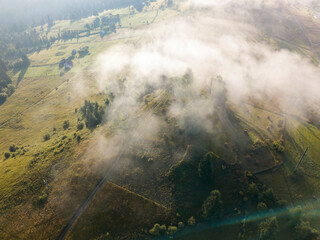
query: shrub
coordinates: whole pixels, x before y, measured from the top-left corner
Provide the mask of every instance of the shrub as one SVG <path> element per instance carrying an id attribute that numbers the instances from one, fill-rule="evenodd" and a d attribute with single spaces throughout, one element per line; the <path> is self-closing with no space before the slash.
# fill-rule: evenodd
<path id="1" fill-rule="evenodd" d="M 65 120 L 63 123 L 63 128 L 64 130 L 68 129 L 70 125 L 69 120 Z"/>
<path id="2" fill-rule="evenodd" d="M 17 149 L 15 145 L 14 144 L 10 146 L 9 149 L 10 152 L 15 152 Z"/>
<path id="3" fill-rule="evenodd" d="M 221 199 L 221 194 L 219 190 L 213 190 L 204 202 L 202 206 L 202 216 L 205 218 L 212 217 L 219 218 L 223 210 L 223 203 Z"/>
<path id="4" fill-rule="evenodd" d="M 6 152 L 4 154 L 5 159 L 8 159 L 10 157 L 10 153 Z"/>
<path id="5" fill-rule="evenodd" d="M 46 203 L 48 198 L 48 195 L 46 194 L 42 194 L 44 195 L 39 196 L 38 201 L 39 205 L 42 205 Z"/>
<path id="6" fill-rule="evenodd" d="M 196 224 L 196 221 L 194 217 L 192 215 L 188 220 L 188 225 L 193 226 Z"/>
<path id="7" fill-rule="evenodd" d="M 276 238 L 278 230 L 278 221 L 276 217 L 272 217 L 260 223 L 259 230 L 259 239 L 262 240 L 271 240 Z"/>
<path id="8" fill-rule="evenodd" d="M 79 143 L 81 140 L 81 136 L 79 134 L 77 137 L 77 142 Z"/>
<path id="9" fill-rule="evenodd" d="M 169 235 L 173 235 L 173 234 L 177 233 L 177 227 L 175 226 L 168 226 L 167 234 Z"/>
<path id="10" fill-rule="evenodd" d="M 180 229 L 184 227 L 184 223 L 183 222 L 179 222 L 178 225 L 179 230 Z"/>
<path id="11" fill-rule="evenodd" d="M 159 223 L 155 224 L 153 228 L 149 230 L 149 233 L 154 236 L 161 236 L 159 235 L 164 234 L 167 229 L 165 225 L 161 225 L 161 227 Z"/>
<path id="12" fill-rule="evenodd" d="M 258 196 L 259 192 L 259 190 L 256 184 L 254 183 L 252 183 L 248 185 L 248 194 L 251 199 L 256 200 Z"/>
<path id="13" fill-rule="evenodd" d="M 268 209 L 267 205 L 263 202 L 259 202 L 257 206 L 257 210 L 260 211 L 266 211 Z"/>
<path id="14" fill-rule="evenodd" d="M 160 228 L 160 234 L 164 234 L 165 233 L 167 229 L 166 225 L 161 225 Z"/>
<path id="15" fill-rule="evenodd" d="M 276 207 L 277 201 L 277 200 L 272 189 L 270 188 L 262 192 L 261 198 L 261 202 L 262 201 L 270 208 L 274 207 L 275 205 Z"/>
<path id="16" fill-rule="evenodd" d="M 43 136 L 43 140 L 46 141 L 50 140 L 50 135 L 51 134 L 47 133 Z"/>
<path id="17" fill-rule="evenodd" d="M 279 141 L 274 141 L 272 144 L 273 151 L 274 149 L 275 151 L 280 153 L 284 152 L 285 149 L 283 145 L 283 141 L 281 140 L 277 140 Z"/>
<path id="18" fill-rule="evenodd" d="M 159 224 L 155 224 L 153 228 L 149 230 L 149 233 L 154 236 L 159 236 L 160 234 L 160 225 Z"/>
<path id="19" fill-rule="evenodd" d="M 245 219 L 241 221 L 241 227 L 240 231 L 238 235 L 238 240 L 242 240 L 255 239 L 257 239 L 253 237 L 256 236 L 257 228 L 254 222 L 253 221 L 249 221 L 246 219 Z"/>
<path id="20" fill-rule="evenodd" d="M 81 122 L 80 121 L 77 125 L 77 129 L 80 130 L 82 130 L 84 128 L 84 124 Z"/>
<path id="21" fill-rule="evenodd" d="M 85 57 L 85 56 L 89 54 L 89 47 L 87 46 L 83 47 L 81 47 L 78 52 L 79 54 L 79 58 Z"/>

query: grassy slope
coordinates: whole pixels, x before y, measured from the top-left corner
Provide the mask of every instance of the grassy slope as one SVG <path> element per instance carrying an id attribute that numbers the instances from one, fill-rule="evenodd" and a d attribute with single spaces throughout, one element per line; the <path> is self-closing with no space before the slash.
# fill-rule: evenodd
<path id="1" fill-rule="evenodd" d="M 23 201 L 36 197 L 44 191 L 44 186 L 39 186 L 42 177 L 57 178 L 56 183 L 60 186 L 49 195 L 48 204 L 36 214 L 31 202 L 25 205 L 13 209 L 11 214 L 1 219 L 7 233 L 0 231 L 0 236 L 8 238 L 16 233 L 21 237 L 26 236 L 32 237 L 39 233 L 48 236 L 48 234 L 57 235 L 87 194 L 87 190 L 93 187 L 97 177 L 89 178 L 90 185 L 80 185 L 86 182 L 89 173 L 80 173 L 85 166 L 78 166 L 77 157 L 83 145 L 77 146 L 74 140 L 67 144 L 69 150 L 67 155 L 58 157 L 48 150 L 57 145 L 62 136 L 67 135 L 71 140 L 75 131 L 76 117 L 73 109 L 80 106 L 84 98 L 89 96 L 78 96 L 74 94 L 74 89 L 79 78 L 77 67 L 82 68 L 93 63 L 97 54 L 120 40 L 101 40 L 94 36 L 90 37 L 82 39 L 77 44 L 76 40 L 55 44 L 48 50 L 44 50 L 31 56 L 31 65 L 13 96 L 1 107 L 0 123 L 12 118 L 10 122 L 0 128 L 0 153 L 6 151 L 11 143 L 26 147 L 28 151 L 23 155 L 0 162 L 0 196 L 6 198 L 12 196 L 16 199 L 20 193 Z M 260 160 L 260 166 L 247 165 L 254 171 L 275 163 L 274 159 L 285 160 L 284 168 L 275 173 L 268 173 L 261 177 L 264 181 L 272 186 L 279 195 L 286 199 L 291 199 L 299 201 L 303 198 L 308 199 L 315 192 L 319 192 L 318 177 L 319 152 L 317 151 L 319 144 L 319 129 L 309 125 L 303 125 L 294 118 L 286 116 L 285 140 L 286 154 L 287 158 L 275 155 L 266 159 Z M 248 110 L 237 112 L 244 125 L 243 129 L 248 129 L 249 135 L 253 142 L 260 140 L 265 142 L 269 139 L 278 140 L 282 133 L 276 126 L 277 121 L 284 118 L 265 109 L 250 106 Z M 70 50 L 88 45 L 93 55 L 75 61 L 76 68 L 60 78 L 56 63 L 62 58 L 70 55 Z M 122 13 L 123 26 L 128 25 L 131 21 L 132 27 L 139 27 L 152 19 L 156 12 L 142 13 L 129 17 L 124 9 Z M 306 145 L 306 141 L 310 147 L 310 152 L 300 169 L 304 176 L 302 180 L 293 178 L 291 172 L 302 150 Z M 69 169 L 54 176 L 46 175 L 51 169 L 53 163 L 59 160 L 62 166 L 68 166 L 70 162 L 75 161 Z M 34 154 L 41 152 L 47 153 L 33 171 L 29 171 L 29 162 L 34 159 Z M 65 188 L 73 194 L 81 193 L 77 201 L 64 195 Z M 167 15 L 176 14 L 173 10 L 159 11 L 159 20 Z M 31 185 L 38 189 L 34 197 L 32 192 L 22 192 L 26 189 L 25 185 Z M 62 131 L 62 122 L 67 119 L 71 122 L 70 130 Z M 47 131 L 53 136 L 49 142 L 43 143 L 42 137 Z M 58 203 L 65 203 L 64 207 L 68 206 L 68 211 L 63 214 L 63 208 L 58 209 Z M 55 25 L 68 28 L 71 24 L 67 21 Z M 26 226 L 19 226 L 21 222 L 14 223 L 19 215 Z M 1 201 L 1 207 L 12 207 L 11 203 Z M 72 178 L 78 174 L 84 178 L 83 182 Z M 79 23 L 73 23 L 75 29 L 82 26 L 84 22 Z M 87 84 L 92 85 L 91 76 L 85 78 Z M 91 133 L 87 131 L 83 133 L 84 137 L 92 137 Z M 53 218 L 55 223 L 48 228 L 46 222 L 52 222 Z M 57 133 L 53 135 L 52 128 L 57 126 Z M 274 125 L 271 132 L 266 128 L 270 125 Z M 67 186 L 71 181 L 77 181 L 70 186 Z M 268 120 L 269 115 L 274 122 L 272 123 Z M 223 152 L 223 146 L 216 150 Z M 259 114 L 261 120 L 256 120 Z M 67 100 L 71 95 L 71 102 Z M 32 174 L 38 177 L 31 178 Z M 44 172 L 37 176 L 40 171 Z M 29 233 L 25 230 L 29 228 Z"/>
<path id="2" fill-rule="evenodd" d="M 143 229 L 146 227 L 151 228 L 155 222 L 166 222 L 166 208 L 143 197 L 111 183 L 106 183 L 102 189 L 100 190 L 70 233 L 67 239 L 89 239 L 97 237 L 108 232 L 113 236 L 118 233 L 129 234 L 139 229 Z"/>
<path id="3" fill-rule="evenodd" d="M 6 239 L 11 237 L 34 239 L 40 236 L 51 239 L 58 235 L 60 231 L 67 222 L 96 183 L 100 176 L 87 172 L 84 165 L 79 165 L 79 161 L 87 148 L 82 144 L 78 146 L 73 133 L 79 134 L 84 139 L 91 139 L 93 135 L 88 130 L 84 130 L 79 133 L 76 130 L 77 115 L 73 112 L 75 108 L 79 108 L 83 103 L 84 99 L 103 100 L 103 96 L 96 96 L 97 90 L 93 80 L 94 76 L 88 74 L 82 69 L 87 69 L 95 60 L 97 55 L 109 47 L 122 41 L 131 41 L 130 37 L 118 41 L 116 35 L 111 35 L 102 40 L 97 35 L 82 39 L 77 44 L 75 40 L 55 44 L 48 49 L 29 56 L 32 64 L 27 70 L 15 93 L 1 108 L 0 122 L 6 122 L 0 128 L 0 151 L 1 155 L 0 168 L 0 204 L 1 214 L 0 221 L 1 225 L 0 238 Z M 75 68 L 60 78 L 57 63 L 61 59 L 70 55 L 73 48 L 78 49 L 83 46 L 89 46 L 91 55 L 81 59 L 75 59 Z M 26 149 L 24 154 L 16 154 L 15 158 L 4 159 L 3 154 L 11 144 L 15 144 Z M 43 194 L 49 195 L 46 205 L 42 207 L 37 206 L 38 197 Z M 88 90 L 86 94 L 80 94 L 76 89 L 79 81 L 86 84 Z M 146 13 L 137 14 L 134 27 L 139 27 L 144 19 Z M 64 120 L 70 120 L 70 128 L 66 130 L 61 129 Z M 43 142 L 42 135 L 47 132 L 52 136 L 49 141 Z M 54 188 L 47 190 L 42 181 L 43 177 Z M 36 164 L 30 169 L 30 163 L 36 159 Z M 13 79 L 17 78 L 20 73 L 15 73 Z M 61 141 L 62 136 L 68 136 L 65 140 Z M 53 127 L 57 128 L 57 132 L 53 132 Z M 78 176 L 82 176 L 81 180 L 77 180 Z M 51 222 L 50 227 L 45 223 Z"/>

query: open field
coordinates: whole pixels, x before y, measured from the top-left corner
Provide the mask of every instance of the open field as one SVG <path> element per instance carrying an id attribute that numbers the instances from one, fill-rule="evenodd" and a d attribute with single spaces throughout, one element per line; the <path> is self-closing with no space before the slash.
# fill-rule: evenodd
<path id="1" fill-rule="evenodd" d="M 79 129 L 77 124 L 84 121 L 79 110 L 86 100 L 98 102 L 102 107 L 110 96 L 99 88 L 92 70 L 99 54 L 119 44 L 138 42 L 150 25 L 178 16 L 182 12 L 172 9 L 159 10 L 162 0 L 151 4 L 146 11 L 130 14 L 129 8 L 106 11 L 99 15 L 120 14 L 122 27 L 101 39 L 99 34 L 63 42 L 56 42 L 47 49 L 29 55 L 31 65 L 23 72 L 12 72 L 11 76 L 17 88 L 14 93 L 0 108 L 0 239 L 57 239 L 75 214 L 103 178 L 107 176 L 106 181 L 81 213 L 69 231 L 66 239 L 89 239 L 101 236 L 130 237 L 133 232 L 136 238 L 148 236 L 148 231 L 156 223 L 178 225 L 178 219 L 187 224 L 188 217 L 195 216 L 201 220 L 201 206 L 213 187 L 220 188 L 224 202 L 229 206 L 224 209 L 231 216 L 238 216 L 245 207 L 256 210 L 256 203 L 246 197 L 246 188 L 250 181 L 259 185 L 259 190 L 270 186 L 279 198 L 291 204 L 304 203 L 311 199 L 320 197 L 320 129 L 306 120 L 302 113 L 287 112 L 277 106 L 278 102 L 248 99 L 240 106 L 232 102 L 224 103 L 206 117 L 212 123 L 214 134 L 200 131 L 195 136 L 194 129 L 183 129 L 175 118 L 168 115 L 168 108 L 177 100 L 169 87 L 179 84 L 188 93 L 200 96 L 204 100 L 210 98 L 211 93 L 194 88 L 187 82 L 186 77 L 165 78 L 166 86 L 149 92 L 144 96 L 133 114 L 99 125 L 94 131 L 87 128 Z M 312 57 L 312 50 L 300 29 L 291 19 L 291 15 L 272 11 L 279 24 L 267 21 L 260 40 L 269 44 L 275 50 L 286 49 L 306 57 Z M 204 184 L 199 176 L 199 161 L 208 152 L 215 154 L 215 174 L 220 177 L 211 185 Z M 65 30 L 84 30 L 85 23 L 92 23 L 95 17 L 90 17 L 72 23 L 68 20 L 56 22 L 49 32 L 49 36 Z M 74 66 L 69 72 L 58 68 L 61 59 L 70 57 L 72 50 L 88 46 L 90 55 L 74 58 Z M 317 43 L 318 23 L 298 14 L 312 42 Z M 130 137 L 126 126 L 132 124 L 135 130 L 147 133 L 156 115 L 160 123 L 156 134 Z M 296 175 L 293 170 L 306 146 L 309 150 Z M 224 228 L 218 231 L 205 231 L 199 239 L 223 235 Z M 228 237 L 235 238 L 239 230 L 239 223 L 229 229 Z M 183 110 L 177 111 L 177 117 L 192 111 L 187 103 Z M 108 152 L 101 142 L 111 140 L 113 149 Z M 174 167 L 178 168 L 178 174 L 168 181 Z M 274 167 L 280 164 L 276 171 L 258 172 Z M 14 144 L 19 148 L 11 153 L 9 147 Z M 179 170 L 186 166 L 189 170 L 179 175 Z M 173 212 L 177 206 L 171 203 L 177 204 L 181 214 Z M 64 129 L 63 124 L 67 119 L 69 126 Z M 7 159 L 3 154 L 7 152 L 11 154 Z M 50 135 L 49 139 L 44 139 L 45 134 Z M 194 239 L 190 236 L 182 239 Z M 130 143 L 131 137 L 136 141 Z M 314 224 L 320 223 L 316 218 Z M 46 186 L 43 180 L 51 186 Z"/>
<path id="2" fill-rule="evenodd" d="M 74 110 L 81 107 L 85 99 L 102 102 L 105 96 L 97 96 L 98 90 L 93 76 L 89 71 L 83 72 L 84 68 L 89 70 L 99 54 L 115 44 L 134 40 L 138 37 L 125 34 L 126 29 L 119 29 L 119 33 L 107 36 L 103 39 L 96 35 L 80 39 L 78 43 L 75 40 L 53 44 L 48 50 L 43 50 L 30 55 L 31 64 L 18 83 L 20 72 L 11 74 L 14 81 L 18 86 L 15 92 L 6 103 L 1 106 L 0 125 L 0 150 L 1 154 L 0 169 L 0 197 L 1 225 L 0 238 L 35 239 L 39 236 L 51 239 L 57 236 L 97 181 L 100 176 L 86 171 L 80 156 L 85 154 L 87 142 L 92 142 L 93 133 L 88 130 L 77 131 L 77 115 Z M 75 59 L 75 68 L 61 76 L 57 65 L 61 59 L 70 56 L 72 49 L 78 49 L 87 45 L 91 54 L 83 58 Z M 131 17 L 127 16 L 126 10 L 118 10 L 125 25 L 131 23 L 131 27 L 147 27 L 146 22 L 154 20 L 157 12 L 139 13 Z M 125 197 L 136 198 L 146 213 L 150 214 L 142 224 L 151 227 L 159 216 L 145 210 L 149 203 L 150 208 L 158 205 L 141 197 L 137 197 L 123 189 L 107 184 Z M 68 21 L 58 22 L 52 29 L 52 33 L 63 28 L 70 30 Z M 8 159 L 4 159 L 4 152 L 9 152 L 9 147 L 12 143 L 20 148 Z M 45 207 L 37 206 L 37 198 L 48 194 L 48 199 Z M 75 30 L 83 26 L 90 18 L 72 24 Z M 95 201 L 102 201 L 107 196 L 118 199 L 114 194 L 104 196 L 102 191 Z M 82 175 L 88 184 L 81 184 L 82 180 L 74 180 L 76 175 Z M 79 95 L 78 89 L 79 85 L 86 85 L 85 93 Z M 65 120 L 69 120 L 71 126 L 65 130 L 61 126 Z M 23 226 L 17 226 L 14 220 L 18 217 L 24 222 Z M 53 189 L 47 190 L 41 179 L 45 179 Z M 46 132 L 51 136 L 49 141 L 44 142 L 43 137 Z M 79 146 L 75 138 L 79 134 L 83 142 Z M 165 208 L 159 206 L 159 214 L 164 216 Z M 56 222 L 48 228 L 46 222 L 52 221 Z M 160 18 L 168 18 L 167 13 L 162 13 Z M 138 208 L 134 211 L 142 212 Z M 107 125 L 106 131 L 110 132 Z M 73 191 L 72 186 L 77 186 Z M 131 222 L 136 225 L 136 220 Z M 93 207 L 89 207 L 89 213 Z M 67 206 L 68 212 L 64 210 Z M 58 207 L 62 202 L 63 206 Z"/>

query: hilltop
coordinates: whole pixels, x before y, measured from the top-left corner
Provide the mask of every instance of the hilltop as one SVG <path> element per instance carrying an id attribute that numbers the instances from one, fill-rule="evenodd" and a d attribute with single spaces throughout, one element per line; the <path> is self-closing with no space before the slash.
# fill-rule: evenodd
<path id="1" fill-rule="evenodd" d="M 4 72 L 8 78 L 4 87 L 8 91 L 10 83 L 14 88 L 0 107 L 0 239 L 102 239 L 146 239 L 157 238 L 192 239 L 225 238 L 221 233 L 226 231 L 229 239 L 246 239 L 277 234 L 277 239 L 292 239 L 296 237 L 319 238 L 319 219 L 310 213 L 317 208 L 320 189 L 319 181 L 320 127 L 317 113 L 320 107 L 311 101 L 300 99 L 309 108 L 288 108 L 281 100 L 269 95 L 269 85 L 264 92 L 252 91 L 242 96 L 241 101 L 230 94 L 227 70 L 221 76 L 213 75 L 198 84 L 197 63 L 194 70 L 187 68 L 182 60 L 177 66 L 171 66 L 178 57 L 173 54 L 186 51 L 192 62 L 201 59 L 193 59 L 194 50 L 179 48 L 186 36 L 181 33 L 178 44 L 168 36 L 170 46 L 161 44 L 161 33 L 171 34 L 170 29 L 184 29 L 181 18 L 193 23 L 204 9 L 187 8 L 184 3 L 158 0 L 140 9 L 132 6 L 99 12 L 95 15 L 75 20 L 61 20 L 27 29 L 46 41 L 38 50 L 29 48 L 26 57 L 5 61 L 9 67 Z M 284 56 L 302 63 L 301 67 L 318 69 L 317 30 L 320 22 L 299 7 L 285 5 L 280 8 L 253 9 L 249 24 L 253 24 L 259 31 L 245 36 L 248 49 L 263 48 L 262 54 L 251 57 L 263 62 L 270 51 L 279 61 Z M 214 8 L 215 20 L 224 27 L 223 14 Z M 207 48 L 200 48 L 197 41 L 190 39 L 198 54 L 203 54 Z M 294 169 L 307 146 L 308 152 L 295 174 Z M 176 75 L 175 68 L 185 69 L 184 74 Z M 167 65 L 163 56 L 173 60 Z M 204 13 L 203 25 L 208 24 Z M 228 43 L 228 38 L 221 38 Z M 280 69 L 284 66 L 271 67 Z"/>

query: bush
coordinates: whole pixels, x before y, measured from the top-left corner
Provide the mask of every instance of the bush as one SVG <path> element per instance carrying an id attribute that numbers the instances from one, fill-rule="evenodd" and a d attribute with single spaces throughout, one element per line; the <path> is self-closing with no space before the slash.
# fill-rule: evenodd
<path id="1" fill-rule="evenodd" d="M 149 230 L 149 233 L 154 236 L 159 236 L 160 234 L 160 225 L 159 224 L 155 224 L 153 228 Z"/>
<path id="2" fill-rule="evenodd" d="M 213 190 L 204 202 L 202 206 L 202 217 L 206 218 L 211 217 L 219 218 L 223 210 L 223 203 L 221 199 L 221 194 L 219 190 Z"/>
<path id="3" fill-rule="evenodd" d="M 167 232 L 168 235 L 172 235 L 176 233 L 177 233 L 177 227 L 175 226 L 169 226 Z"/>
<path id="4" fill-rule="evenodd" d="M 301 207 L 302 206 L 299 206 L 295 208 L 290 210 L 288 216 L 290 220 L 289 219 L 288 225 L 290 228 L 294 233 L 296 237 L 296 239 L 319 239 L 316 237 L 319 237 L 319 232 L 313 228 L 310 224 L 310 222 L 306 220 L 303 216 L 303 211 Z"/>
<path id="5" fill-rule="evenodd" d="M 253 221 L 248 221 L 247 219 L 243 219 L 241 222 L 241 227 L 240 231 L 238 235 L 238 240 L 242 240 L 255 239 L 257 239 L 253 237 L 255 236 L 256 238 L 257 227 Z"/>
<path id="6" fill-rule="evenodd" d="M 248 185 L 248 193 L 249 197 L 253 200 L 256 200 L 257 199 L 259 194 L 259 190 L 256 184 L 254 183 L 252 183 Z"/>
<path id="7" fill-rule="evenodd" d="M 10 152 L 16 152 L 17 148 L 14 144 L 10 146 L 9 149 Z"/>
<path id="8" fill-rule="evenodd" d="M 46 141 L 50 140 L 50 135 L 51 134 L 47 133 L 43 136 L 43 140 Z"/>
<path id="9" fill-rule="evenodd" d="M 275 207 L 277 203 L 277 200 L 272 189 L 270 188 L 265 191 L 263 191 L 261 197 L 261 201 L 265 203 L 268 207 L 269 208 Z"/>
<path id="10" fill-rule="evenodd" d="M 263 202 L 259 202 L 257 206 L 257 210 L 260 211 L 266 211 L 268 209 L 267 205 Z"/>
<path id="11" fill-rule="evenodd" d="M 188 220 L 188 225 L 193 226 L 196 224 L 196 221 L 194 217 L 192 215 Z"/>
<path id="12" fill-rule="evenodd" d="M 272 144 L 273 151 L 274 149 L 276 152 L 283 153 L 285 149 L 283 145 L 283 141 L 281 140 L 277 140 L 279 141 L 274 141 Z"/>
<path id="13" fill-rule="evenodd" d="M 159 223 L 155 224 L 153 228 L 149 230 L 149 233 L 154 236 L 160 236 L 160 235 L 165 233 L 167 229 L 165 225 L 161 225 L 161 227 Z"/>
<path id="14" fill-rule="evenodd" d="M 81 140 L 81 136 L 79 134 L 77 137 L 77 142 L 79 143 Z"/>
<path id="15" fill-rule="evenodd" d="M 77 129 L 80 130 L 82 130 L 84 128 L 84 124 L 81 122 L 80 121 L 77 125 Z"/>
<path id="16" fill-rule="evenodd" d="M 184 223 L 183 222 L 179 222 L 178 225 L 178 227 L 179 229 L 184 228 Z"/>
<path id="17" fill-rule="evenodd" d="M 82 58 L 89 54 L 89 47 L 87 46 L 83 47 L 81 47 L 78 52 L 79 54 L 79 58 Z"/>
<path id="18" fill-rule="evenodd" d="M 4 154 L 5 159 L 8 159 L 10 157 L 10 153 L 6 152 Z"/>
<path id="19" fill-rule="evenodd" d="M 63 123 L 63 128 L 64 130 L 68 129 L 70 125 L 69 120 L 65 120 Z"/>
<path id="20" fill-rule="evenodd" d="M 42 205 L 46 203 L 48 198 L 48 195 L 46 194 L 42 194 L 44 195 L 39 196 L 38 201 L 39 205 Z"/>
<path id="21" fill-rule="evenodd" d="M 260 223 L 259 230 L 259 239 L 262 240 L 271 240 L 276 239 L 277 234 L 279 230 L 278 223 L 278 221 L 276 217 L 272 217 Z"/>

